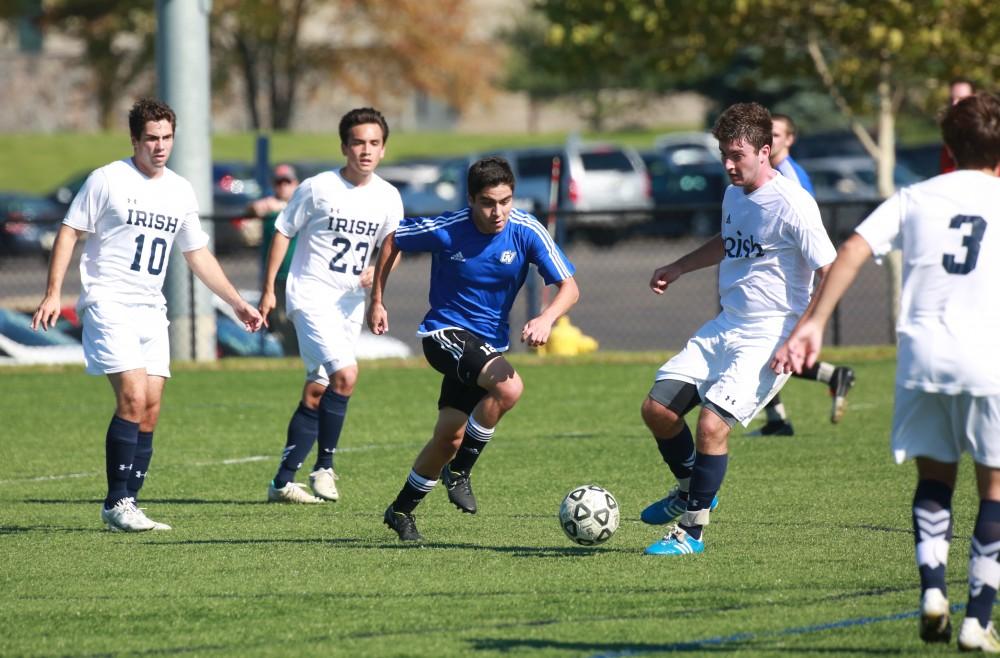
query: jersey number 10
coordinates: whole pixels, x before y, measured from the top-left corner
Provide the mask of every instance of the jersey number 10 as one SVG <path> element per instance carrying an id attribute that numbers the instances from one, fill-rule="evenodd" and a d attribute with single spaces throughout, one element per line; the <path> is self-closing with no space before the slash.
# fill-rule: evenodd
<path id="1" fill-rule="evenodd" d="M 149 257 L 147 263 L 147 271 L 153 275 L 159 275 L 163 269 L 167 248 L 167 244 L 165 239 L 158 237 L 152 240 L 150 246 Z M 146 234 L 140 234 L 135 238 L 136 248 L 133 261 L 130 267 L 132 271 L 141 271 L 141 265 L 142 255 Z"/>

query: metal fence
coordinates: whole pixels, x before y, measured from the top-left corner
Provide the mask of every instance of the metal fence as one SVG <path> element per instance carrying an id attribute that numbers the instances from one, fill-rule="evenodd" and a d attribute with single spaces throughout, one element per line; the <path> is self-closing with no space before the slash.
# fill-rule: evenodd
<path id="1" fill-rule="evenodd" d="M 700 227 L 692 220 L 696 211 L 718 213 L 718 205 L 693 208 L 664 208 L 602 234 L 579 230 L 579 216 L 565 215 L 556 218 L 565 252 L 576 267 L 582 298 L 570 314 L 573 324 L 598 341 L 602 350 L 678 350 L 699 326 L 718 312 L 717 272 L 713 267 L 683 277 L 662 297 L 651 293 L 647 285 L 654 269 L 694 249 L 706 238 L 689 234 Z M 890 283 L 886 269 L 868 262 L 842 302 L 829 328 L 828 343 L 839 345 L 891 344 Z M 390 313 L 391 334 L 419 352 L 415 329 L 426 310 L 430 259 L 426 255 L 406 256 L 390 280 L 385 299 Z M 35 254 L 0 254 L 0 307 L 30 312 L 37 306 L 46 286 L 47 255 Z M 260 286 L 263 257 L 261 246 L 241 245 L 227 239 L 227 244 L 216 251 L 224 269 L 238 288 L 255 296 Z M 874 208 L 874 202 L 821 205 L 824 221 L 835 244 L 847 237 L 858 221 Z M 510 316 L 514 339 L 542 295 L 528 286 Z M 79 293 L 78 253 L 72 262 L 63 287 L 64 306 L 73 306 Z M 217 218 L 216 235 L 232 235 L 235 230 L 250 236 L 260 236 L 259 225 L 232 226 L 230 218 Z M 603 213 L 615 221 L 616 213 Z M 516 351 L 525 349 L 519 345 L 511 346 Z M 541 279 L 533 274 L 536 286 Z"/>

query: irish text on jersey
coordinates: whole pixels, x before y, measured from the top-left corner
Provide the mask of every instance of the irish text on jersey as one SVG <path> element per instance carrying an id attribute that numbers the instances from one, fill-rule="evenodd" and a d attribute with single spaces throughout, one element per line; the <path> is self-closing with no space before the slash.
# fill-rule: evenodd
<path id="1" fill-rule="evenodd" d="M 737 230 L 736 237 L 728 236 L 724 238 L 724 247 L 725 253 L 728 258 L 758 258 L 764 256 L 764 251 L 761 244 L 757 242 L 752 234 L 744 238 L 741 232 Z"/>
<path id="2" fill-rule="evenodd" d="M 373 238 L 377 233 L 380 224 L 370 221 L 331 216 L 329 219 L 329 224 L 328 229 L 336 232 L 360 235 L 365 235 Z"/>
<path id="3" fill-rule="evenodd" d="M 127 220 L 128 225 L 140 226 L 164 231 L 170 233 L 176 233 L 180 224 L 178 218 L 151 212 L 129 208 Z"/>

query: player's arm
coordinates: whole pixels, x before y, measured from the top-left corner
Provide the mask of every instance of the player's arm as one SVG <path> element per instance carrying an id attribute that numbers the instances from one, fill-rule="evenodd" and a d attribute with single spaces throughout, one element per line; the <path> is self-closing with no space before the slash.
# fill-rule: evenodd
<path id="1" fill-rule="evenodd" d="M 821 277 L 816 293 L 788 339 L 777 351 L 771 362 L 772 369 L 779 373 L 801 372 L 803 368 L 813 366 L 818 359 L 826 326 L 837 304 L 853 282 L 861 268 L 873 253 L 869 243 L 856 232 L 840 248 L 836 258 L 826 275 Z"/>
<path id="2" fill-rule="evenodd" d="M 389 328 L 388 319 L 388 313 L 383 303 L 383 296 L 387 283 L 389 275 L 396 265 L 399 259 L 400 251 L 395 240 L 395 231 L 387 235 L 380 246 L 374 271 L 369 303 L 367 311 L 367 323 L 370 330 L 373 334 L 379 335 L 387 333 Z"/>
<path id="3" fill-rule="evenodd" d="M 556 295 L 548 306 L 536 317 L 527 322 L 522 330 L 521 341 L 535 347 L 545 344 L 550 336 L 552 326 L 558 318 L 564 315 L 579 300 L 579 289 L 574 277 L 571 276 L 562 280 L 555 284 L 558 288 Z"/>
<path id="4" fill-rule="evenodd" d="M 281 232 L 276 230 L 273 235 L 268 251 L 265 267 L 265 274 L 258 307 L 265 326 L 268 326 L 267 318 L 269 314 L 275 307 L 277 302 L 274 287 L 277 274 L 289 248 L 290 239 Z"/>
<path id="5" fill-rule="evenodd" d="M 39 326 L 44 330 L 55 325 L 61 310 L 61 291 L 64 279 L 76 244 L 83 231 L 62 223 L 55 239 L 49 265 L 46 292 L 33 316 L 31 325 L 33 330 L 37 330 Z"/>
<path id="6" fill-rule="evenodd" d="M 224 273 L 217 259 L 205 246 L 184 253 L 185 258 L 193 273 L 213 292 L 231 306 L 249 331 L 256 331 L 262 325 L 262 319 L 258 310 L 244 300 L 240 295 Z"/>
<path id="7" fill-rule="evenodd" d="M 649 285 L 652 291 L 657 294 L 663 294 L 669 285 L 685 274 L 694 271 L 719 264 L 724 256 L 724 247 L 721 234 L 717 234 L 698 248 L 675 261 L 669 264 L 656 269 L 651 277 Z"/>

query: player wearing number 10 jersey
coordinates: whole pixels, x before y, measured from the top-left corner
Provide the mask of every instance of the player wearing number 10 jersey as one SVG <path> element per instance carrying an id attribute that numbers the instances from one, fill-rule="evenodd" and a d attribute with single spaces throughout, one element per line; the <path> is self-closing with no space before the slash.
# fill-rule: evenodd
<path id="1" fill-rule="evenodd" d="M 207 248 L 209 238 L 201 228 L 195 195 L 190 183 L 165 167 L 172 149 L 176 118 L 173 110 L 161 102 L 144 98 L 133 105 L 128 117 L 134 156 L 94 170 L 75 198 L 58 233 L 52 253 L 46 294 L 32 318 L 32 328 L 53 326 L 61 310 L 61 286 L 78 238 L 89 233 L 80 262 L 82 293 L 77 304 L 83 323 L 83 350 L 88 374 L 106 374 L 116 395 L 116 410 L 106 434 L 106 463 L 108 490 L 100 516 L 112 531 L 166 530 L 169 526 L 151 520 L 135 505 L 153 454 L 153 434 L 158 418 L 165 381 L 169 376 L 169 349 L 165 300 L 161 291 L 172 245 L 176 242 L 192 271 L 215 293 L 229 303 L 248 329 L 256 330 L 261 322 L 260 313 L 241 298 Z"/>
<path id="2" fill-rule="evenodd" d="M 364 315 L 365 288 L 370 287 L 372 278 L 371 256 L 387 235 L 395 231 L 403 212 L 401 197 L 394 187 L 374 173 L 384 154 L 389 128 L 382 114 L 370 107 L 352 110 L 341 118 L 339 130 L 346 165 L 338 171 L 323 172 L 302 182 L 275 223 L 276 232 L 269 251 L 259 311 L 266 317 L 276 303 L 274 281 L 292 238 L 298 236 L 286 283 L 287 315 L 294 325 L 301 354 L 306 368 L 306 379 L 301 400 L 290 421 L 281 463 L 268 489 L 269 502 L 316 503 L 340 498 L 332 461 L 339 442 L 349 400 L 358 376 L 355 351 Z M 318 438 L 317 460 L 309 477 L 314 497 L 294 481 L 295 475 Z"/>
<path id="3" fill-rule="evenodd" d="M 897 191 L 856 228 L 855 234 L 844 243 L 811 308 L 771 363 L 779 373 L 811 365 L 817 360 L 826 321 L 868 257 L 881 258 L 894 248 L 903 250 L 903 286 L 897 330 L 898 354 L 891 446 L 897 464 L 915 458 L 918 478 L 911 508 L 921 589 L 920 637 L 927 642 L 947 642 L 951 631 L 945 572 L 953 531 L 952 500 L 961 452 L 968 452 L 974 461 L 980 502 L 972 537 L 968 572 L 969 597 L 958 641 L 960 649 L 1000 653 L 1000 641 L 990 617 L 1000 582 L 1000 364 L 995 344 L 1000 325 L 1000 98 L 982 93 L 964 99 L 949 108 L 941 124 L 944 141 L 960 169 Z"/>

